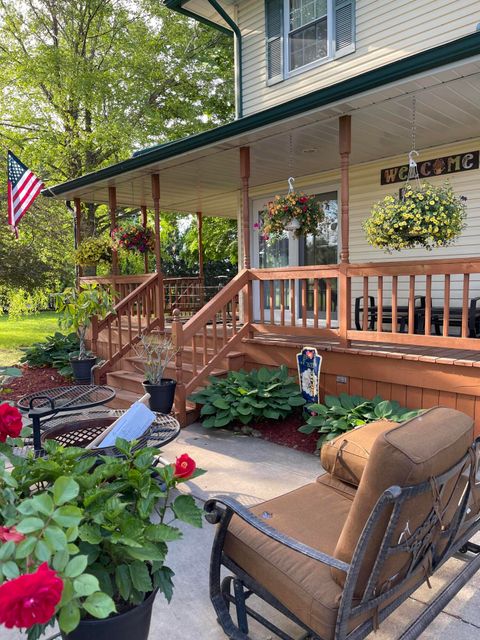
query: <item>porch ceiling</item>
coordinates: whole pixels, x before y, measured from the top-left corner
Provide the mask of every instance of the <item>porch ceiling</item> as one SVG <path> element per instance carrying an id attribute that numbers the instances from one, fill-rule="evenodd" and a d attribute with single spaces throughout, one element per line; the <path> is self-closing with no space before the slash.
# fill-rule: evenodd
<path id="1" fill-rule="evenodd" d="M 78 196 L 84 202 L 108 203 L 108 186 L 116 186 L 118 206 L 143 205 L 152 206 L 150 173 L 160 172 L 161 209 L 183 212 L 202 211 L 205 215 L 236 217 L 239 199 L 239 146 L 251 146 L 251 170 L 250 187 L 256 188 L 294 176 L 307 176 L 339 167 L 338 142 L 338 116 L 352 114 L 352 165 L 408 152 L 411 146 L 411 117 L 412 95 L 417 97 L 417 149 L 478 137 L 480 121 L 480 55 L 465 61 L 358 95 L 353 98 L 323 107 L 180 155 L 63 193 L 61 197 L 68 200 Z"/>

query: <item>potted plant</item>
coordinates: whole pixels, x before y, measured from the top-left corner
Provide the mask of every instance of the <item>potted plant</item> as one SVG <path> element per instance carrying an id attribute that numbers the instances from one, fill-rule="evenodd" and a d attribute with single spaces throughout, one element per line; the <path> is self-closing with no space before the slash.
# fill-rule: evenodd
<path id="1" fill-rule="evenodd" d="M 390 252 L 396 250 L 409 249 L 419 246 L 431 251 L 435 247 L 443 247 L 451 244 L 458 238 L 465 226 L 466 210 L 466 197 L 457 195 L 448 183 L 437 186 L 424 182 L 413 185 L 407 183 L 401 194 L 389 195 L 374 205 L 369 218 L 363 224 L 369 244 Z"/>
<path id="2" fill-rule="evenodd" d="M 72 329 L 77 333 L 79 341 L 79 348 L 78 355 L 72 355 L 70 359 L 74 377 L 77 382 L 91 382 L 91 371 L 96 362 L 96 356 L 86 351 L 85 339 L 86 332 L 92 321 L 93 316 L 104 317 L 109 313 L 114 311 L 113 304 L 113 293 L 108 289 L 101 287 L 96 283 L 83 284 L 78 288 L 68 288 L 55 296 L 57 311 L 61 313 L 59 324 L 63 329 Z"/>
<path id="3" fill-rule="evenodd" d="M 268 240 L 271 236 L 276 237 L 280 236 L 285 230 L 293 232 L 296 237 L 303 235 L 318 233 L 318 227 L 324 220 L 325 216 L 323 206 L 315 195 L 307 195 L 297 191 L 293 190 L 282 196 L 276 195 L 273 201 L 269 201 L 259 214 L 260 222 L 255 224 L 255 228 L 260 228 L 264 239 Z"/>
<path id="4" fill-rule="evenodd" d="M 171 339 L 165 336 L 160 336 L 152 334 L 142 336 L 138 345 L 133 347 L 139 359 L 136 367 L 143 372 L 145 378 L 143 385 L 145 392 L 150 395 L 149 404 L 151 410 L 162 413 L 167 414 L 171 412 L 174 401 L 176 385 L 176 381 L 170 378 L 165 378 L 164 373 L 166 368 L 173 359 L 178 351 L 174 346 Z"/>
<path id="5" fill-rule="evenodd" d="M 137 223 L 126 223 L 113 230 L 112 235 L 117 248 L 129 251 L 136 251 L 143 254 L 149 251 L 154 251 L 155 247 L 155 238 L 154 231 L 150 228 Z"/>
<path id="6" fill-rule="evenodd" d="M 81 266 L 97 266 L 100 262 L 111 263 L 112 257 L 113 244 L 111 238 L 103 236 L 104 237 L 93 237 L 87 238 L 81 242 L 75 253 L 75 263 Z"/>
<path id="7" fill-rule="evenodd" d="M 83 449 L 62 446 L 52 440 L 45 442 L 46 457 L 17 457 L 13 452 L 14 438 L 22 433 L 21 415 L 13 406 L 1 405 L 0 413 L 0 450 L 10 461 L 12 468 L 6 470 L 4 458 L 0 462 L 0 623 L 7 628 L 26 629 L 28 640 L 37 640 L 47 627 L 57 622 L 64 640 L 147 640 L 152 607 L 157 592 L 161 591 L 169 602 L 173 591 L 172 571 L 165 563 L 169 542 L 182 538 L 182 532 L 171 523 L 176 519 L 197 527 L 202 526 L 202 512 L 191 496 L 182 494 L 172 498 L 172 491 L 178 484 L 203 473 L 186 453 L 173 464 L 155 467 L 154 462 L 159 450 L 147 448 L 133 451 L 131 443 L 118 438 L 116 445 L 123 457 L 82 457 Z"/>

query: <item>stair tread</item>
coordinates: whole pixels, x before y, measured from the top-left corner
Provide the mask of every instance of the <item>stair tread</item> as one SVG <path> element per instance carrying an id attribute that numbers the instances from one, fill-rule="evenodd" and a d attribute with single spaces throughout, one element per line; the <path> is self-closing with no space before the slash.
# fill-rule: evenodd
<path id="1" fill-rule="evenodd" d="M 186 362 L 182 362 L 182 370 L 187 372 L 193 373 L 193 364 Z M 213 368 L 211 375 L 223 375 L 227 373 L 227 369 L 221 368 Z M 128 371 L 127 373 L 131 374 L 135 376 L 140 376 L 140 378 L 145 379 L 141 373 L 132 372 Z M 171 365 L 167 366 L 165 370 L 168 371 L 173 371 L 176 369 L 172 363 Z M 200 371 L 202 367 L 199 363 L 197 366 L 197 372 L 201 372 Z M 125 359 L 131 361 L 130 357 Z M 116 373 L 115 371 L 111 373 Z"/>

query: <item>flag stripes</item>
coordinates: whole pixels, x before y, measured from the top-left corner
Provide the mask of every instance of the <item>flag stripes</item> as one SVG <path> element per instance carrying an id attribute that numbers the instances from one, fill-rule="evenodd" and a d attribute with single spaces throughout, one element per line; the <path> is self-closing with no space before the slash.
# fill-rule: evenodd
<path id="1" fill-rule="evenodd" d="M 41 180 L 19 160 L 10 150 L 8 153 L 8 218 L 9 224 L 13 226 L 15 230 L 24 214 L 26 213 L 37 197 L 44 186 Z"/>

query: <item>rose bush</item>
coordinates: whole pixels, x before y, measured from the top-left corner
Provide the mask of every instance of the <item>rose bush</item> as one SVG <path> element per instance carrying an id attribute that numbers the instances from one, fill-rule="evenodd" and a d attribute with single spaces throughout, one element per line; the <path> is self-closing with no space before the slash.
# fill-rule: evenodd
<path id="1" fill-rule="evenodd" d="M 8 436 L 14 438 L 19 436 L 22 429 L 22 415 L 18 409 L 6 403 L 0 404 L 0 442 L 5 442 Z"/>
<path id="2" fill-rule="evenodd" d="M 170 602 L 173 590 L 173 572 L 166 564 L 169 542 L 182 538 L 182 531 L 171 523 L 177 520 L 198 527 L 202 527 L 202 513 L 191 495 L 172 495 L 172 490 L 180 483 L 204 473 L 187 454 L 180 455 L 175 464 L 156 466 L 157 449 L 147 448 L 133 450 L 133 444 L 118 438 L 115 445 L 121 456 L 86 457 L 84 449 L 62 446 L 52 440 L 44 443 L 46 457 L 18 457 L 11 445 L 23 442 L 7 437 L 7 442 L 0 447 L 0 508 L 0 623 L 9 628 L 26 628 L 28 640 L 38 640 L 47 626 L 57 621 L 62 632 L 66 635 L 76 628 L 82 618 L 105 618 L 125 611 L 141 603 L 149 593 L 159 589 Z M 22 429 L 21 436 L 31 435 L 28 429 Z M 12 468 L 6 469 L 5 458 L 10 461 Z M 14 419 L 15 431 L 19 426 Z"/>

